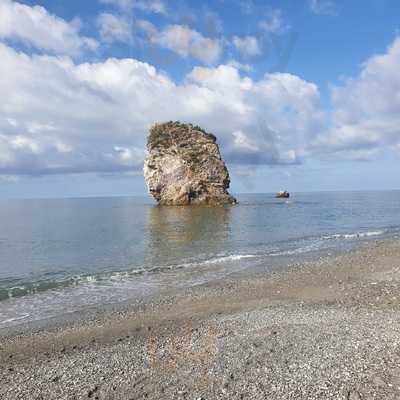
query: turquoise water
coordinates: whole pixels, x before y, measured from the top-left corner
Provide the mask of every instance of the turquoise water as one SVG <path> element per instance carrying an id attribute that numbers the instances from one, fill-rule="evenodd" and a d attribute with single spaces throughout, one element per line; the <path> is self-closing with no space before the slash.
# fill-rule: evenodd
<path id="1" fill-rule="evenodd" d="M 124 301 L 170 288 L 194 285 L 253 267 L 273 268 L 292 260 L 310 257 L 323 253 L 350 248 L 362 241 L 397 235 L 400 227 L 400 191 L 378 192 L 297 193 L 289 199 L 275 199 L 272 194 L 238 195 L 240 205 L 221 208 L 193 207 L 158 207 L 148 198 L 108 198 L 0 201 L 0 328 L 77 311 L 83 307 Z"/>

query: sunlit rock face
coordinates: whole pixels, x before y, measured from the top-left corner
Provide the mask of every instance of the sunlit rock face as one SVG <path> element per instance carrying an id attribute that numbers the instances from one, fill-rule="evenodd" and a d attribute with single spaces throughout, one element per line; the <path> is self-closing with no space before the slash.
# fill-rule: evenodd
<path id="1" fill-rule="evenodd" d="M 150 193 L 160 205 L 215 205 L 236 204 L 236 199 L 227 192 L 230 182 L 229 174 L 224 162 L 221 157 L 215 136 L 196 126 L 174 122 L 153 125 L 150 132 L 147 145 L 148 153 L 144 165 L 144 176 Z"/>

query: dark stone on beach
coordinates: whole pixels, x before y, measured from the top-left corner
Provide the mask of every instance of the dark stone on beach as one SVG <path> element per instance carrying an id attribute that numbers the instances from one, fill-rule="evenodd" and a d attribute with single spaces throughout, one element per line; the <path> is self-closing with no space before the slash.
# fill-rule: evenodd
<path id="1" fill-rule="evenodd" d="M 347 400 L 361 400 L 361 397 L 359 393 L 355 391 L 349 391 L 347 396 Z"/>
<path id="2" fill-rule="evenodd" d="M 93 388 L 88 391 L 88 397 L 91 398 L 94 396 L 94 395 L 98 390 L 99 389 L 98 386 L 94 386 Z"/>

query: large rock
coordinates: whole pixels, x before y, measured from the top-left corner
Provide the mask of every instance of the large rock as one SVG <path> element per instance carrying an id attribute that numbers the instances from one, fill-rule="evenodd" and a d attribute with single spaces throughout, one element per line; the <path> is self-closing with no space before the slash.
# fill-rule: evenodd
<path id="1" fill-rule="evenodd" d="M 144 165 L 144 175 L 150 193 L 161 205 L 178 205 L 201 204 L 214 205 L 235 204 L 237 200 L 227 192 L 230 182 L 229 174 L 224 162 L 221 157 L 215 136 L 196 126 L 174 122 L 157 124 L 151 128 L 147 145 L 148 153 Z"/>

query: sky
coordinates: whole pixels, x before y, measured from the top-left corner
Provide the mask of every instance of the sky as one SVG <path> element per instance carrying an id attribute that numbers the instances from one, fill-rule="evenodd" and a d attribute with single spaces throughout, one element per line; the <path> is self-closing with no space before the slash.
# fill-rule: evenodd
<path id="1" fill-rule="evenodd" d="M 199 125 L 216 135 L 231 176 L 231 192 L 248 192 L 354 190 L 400 190 L 400 4 L 398 0 L 211 0 L 206 1 L 184 0 L 0 0 L 0 198 L 22 198 L 145 195 L 146 191 L 142 170 L 148 132 L 153 123 L 175 120 Z"/>

